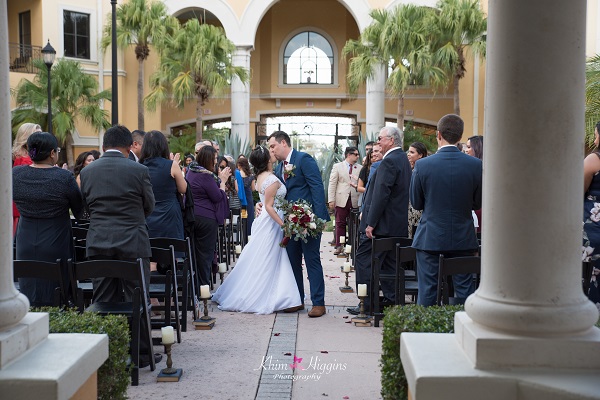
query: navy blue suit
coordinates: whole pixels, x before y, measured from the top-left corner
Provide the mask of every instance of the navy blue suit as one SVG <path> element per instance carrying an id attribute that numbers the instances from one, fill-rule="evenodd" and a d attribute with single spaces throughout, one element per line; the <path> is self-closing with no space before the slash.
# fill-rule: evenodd
<path id="1" fill-rule="evenodd" d="M 326 207 L 323 182 L 320 171 L 314 158 L 305 153 L 293 150 L 289 161 L 294 167 L 293 172 L 294 176 L 289 177 L 285 182 L 287 192 L 286 199 L 293 202 L 302 199 L 312 204 L 313 211 L 317 217 L 329 221 L 329 215 Z M 304 255 L 310 286 L 311 299 L 313 306 L 324 306 L 324 296 L 325 290 L 323 272 L 320 257 L 320 243 L 321 235 L 315 238 L 308 238 L 307 243 L 291 240 L 286 248 L 292 267 L 302 302 L 304 303 L 304 287 L 302 269 L 302 255 Z M 283 162 L 280 162 L 276 172 L 277 176 L 283 181 Z"/>
<path id="2" fill-rule="evenodd" d="M 418 305 L 435 305 L 437 289 L 437 277 L 439 266 L 439 255 L 443 254 L 448 257 L 467 255 L 472 255 L 478 247 L 477 239 L 472 216 L 472 210 L 480 209 L 482 200 L 482 164 L 481 160 L 463 153 L 454 146 L 441 147 L 435 155 L 418 160 L 414 166 L 410 189 L 410 200 L 413 207 L 423 212 L 413 240 L 413 246 L 417 251 L 417 266 L 419 286 Z M 474 291 L 470 276 L 454 276 L 454 282 L 456 297 L 465 298 Z"/>
<path id="3" fill-rule="evenodd" d="M 359 230 L 360 234 L 359 243 L 355 258 L 356 284 L 366 284 L 371 291 L 371 264 L 372 242 L 365 234 L 366 226 L 372 226 L 374 237 L 408 237 L 408 204 L 411 169 L 406 153 L 399 148 L 391 152 L 388 152 L 369 181 L 368 188 L 363 203 L 363 210 Z M 375 254 L 381 261 L 381 270 L 387 273 L 392 273 L 395 269 L 396 260 L 395 251 Z M 395 301 L 396 294 L 393 282 L 385 280 L 380 282 L 381 288 L 385 297 L 391 301 Z M 364 303 L 369 304 L 367 298 Z"/>

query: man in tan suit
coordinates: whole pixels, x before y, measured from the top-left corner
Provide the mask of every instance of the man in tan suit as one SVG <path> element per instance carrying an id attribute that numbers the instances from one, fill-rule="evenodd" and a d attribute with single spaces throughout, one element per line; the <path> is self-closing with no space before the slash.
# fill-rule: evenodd
<path id="1" fill-rule="evenodd" d="M 357 208 L 359 194 L 356 190 L 359 176 L 362 166 L 357 164 L 359 157 L 359 150 L 355 147 L 347 147 L 344 154 L 345 160 L 333 166 L 330 177 L 328 191 L 329 206 L 332 210 L 335 206 L 335 218 L 336 222 L 335 237 L 336 250 L 333 254 L 338 255 L 343 254 L 343 248 L 340 242 L 340 236 L 346 236 L 347 219 L 352 208 Z"/>

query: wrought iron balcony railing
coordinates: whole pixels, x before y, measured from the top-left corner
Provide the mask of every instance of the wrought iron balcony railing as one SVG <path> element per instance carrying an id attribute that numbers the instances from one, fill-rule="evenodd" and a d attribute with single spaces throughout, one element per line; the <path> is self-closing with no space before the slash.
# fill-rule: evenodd
<path id="1" fill-rule="evenodd" d="M 41 59 L 41 46 L 26 45 L 15 43 L 9 43 L 10 72 L 36 73 L 35 69 L 32 62 L 35 59 Z"/>

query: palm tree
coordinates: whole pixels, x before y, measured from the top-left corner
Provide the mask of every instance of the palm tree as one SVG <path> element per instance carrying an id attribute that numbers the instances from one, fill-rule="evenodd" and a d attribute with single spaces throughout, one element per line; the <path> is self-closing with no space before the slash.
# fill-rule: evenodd
<path id="1" fill-rule="evenodd" d="M 151 43 L 160 49 L 161 40 L 165 38 L 173 32 L 179 24 L 176 18 L 168 14 L 166 5 L 162 1 L 148 0 L 130 0 L 118 7 L 116 16 L 117 24 L 117 46 L 123 48 L 134 46 L 136 58 L 139 64 L 138 73 L 137 92 L 138 114 L 138 130 L 144 130 L 144 107 L 143 103 L 144 93 L 144 64 L 149 56 Z M 112 19 L 108 18 L 104 30 L 101 46 L 104 52 L 111 45 Z"/>
<path id="2" fill-rule="evenodd" d="M 62 59 L 53 65 L 51 72 L 51 102 L 53 117 L 52 121 L 53 131 L 60 145 L 66 148 L 68 165 L 72 166 L 74 162 L 72 143 L 72 135 L 77 121 L 84 121 L 96 129 L 106 129 L 111 126 L 108 117 L 108 111 L 103 109 L 100 105 L 102 100 L 111 100 L 111 93 L 109 89 L 98 93 L 98 81 L 93 77 L 85 73 L 78 62 Z M 33 64 L 38 70 L 33 82 L 23 78 L 12 92 L 16 102 L 17 109 L 13 112 L 12 119 L 13 126 L 26 122 L 34 122 L 47 128 L 48 97 L 47 92 L 47 68 L 41 59 L 36 59 Z"/>
<path id="3" fill-rule="evenodd" d="M 436 12 L 431 13 L 431 22 L 427 24 L 431 29 L 431 38 L 434 54 L 434 63 L 445 71 L 452 78 L 454 90 L 454 113 L 460 115 L 459 81 L 464 77 L 466 70 L 466 49 L 470 48 L 472 54 L 485 56 L 485 36 L 487 29 L 487 20 L 480 6 L 479 0 L 439 0 Z"/>
<path id="4" fill-rule="evenodd" d="M 391 11 L 383 10 L 373 10 L 370 15 L 373 21 L 364 31 L 358 40 L 348 40 L 342 51 L 344 56 L 353 55 L 348 68 L 347 80 L 350 92 L 355 92 L 360 84 L 373 77 L 376 70 L 381 65 L 390 66 L 391 71 L 386 81 L 387 90 L 392 94 L 398 97 L 397 122 L 398 128 L 402 130 L 404 125 L 404 98 L 407 91 L 416 85 L 429 85 L 436 87 L 442 84 L 446 79 L 444 72 L 432 64 L 432 57 L 428 42 L 428 31 L 425 23 L 431 11 L 429 8 L 406 4 L 395 8 Z"/>
<path id="5" fill-rule="evenodd" d="M 585 120 L 585 131 L 586 145 L 591 149 L 594 145 L 594 131 L 596 123 L 600 120 L 600 55 L 596 55 L 588 60 L 586 66 L 586 77 Z"/>
<path id="6" fill-rule="evenodd" d="M 170 102 L 179 108 L 183 108 L 187 99 L 196 99 L 196 141 L 202 140 L 203 121 L 202 117 L 203 107 L 212 95 L 219 95 L 229 88 L 230 80 L 235 76 L 245 83 L 248 79 L 248 73 L 244 68 L 232 65 L 232 54 L 235 50 L 235 45 L 226 37 L 222 28 L 200 23 L 197 19 L 191 19 L 173 34 L 172 38 L 167 41 L 156 72 L 152 76 L 150 81 L 151 91 L 146 98 L 146 104 L 150 110 L 155 110 L 158 104 Z"/>

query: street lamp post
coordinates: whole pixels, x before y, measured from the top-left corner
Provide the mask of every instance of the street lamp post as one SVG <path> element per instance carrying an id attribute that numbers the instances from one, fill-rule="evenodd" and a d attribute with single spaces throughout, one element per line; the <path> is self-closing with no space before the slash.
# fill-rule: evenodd
<path id="1" fill-rule="evenodd" d="M 117 49 L 116 12 L 116 8 L 117 0 L 111 0 L 112 14 L 112 38 L 111 42 L 112 54 L 112 97 L 111 101 L 112 107 L 112 124 L 113 126 L 118 124 L 118 81 L 117 58 Z"/>
<path id="2" fill-rule="evenodd" d="M 55 59 L 56 53 L 55 49 L 53 48 L 48 40 L 47 44 L 41 51 L 45 65 L 47 66 L 47 73 L 48 71 L 47 80 L 47 84 L 48 106 L 47 112 L 48 130 L 49 133 L 53 133 L 52 124 L 52 109 L 51 102 L 52 98 L 51 93 L 51 68 L 53 64 Z"/>

